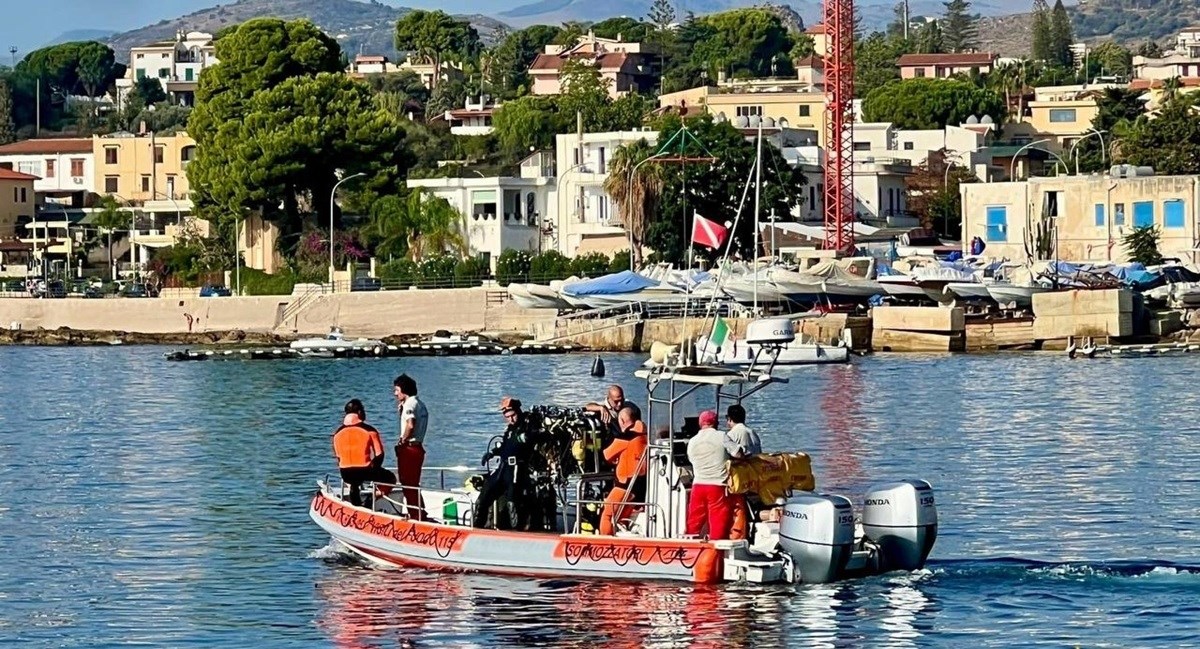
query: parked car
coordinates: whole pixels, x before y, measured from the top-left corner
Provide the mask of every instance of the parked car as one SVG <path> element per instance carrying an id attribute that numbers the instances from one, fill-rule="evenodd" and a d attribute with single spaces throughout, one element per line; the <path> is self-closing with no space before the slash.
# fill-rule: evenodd
<path id="1" fill-rule="evenodd" d="M 231 296 L 231 290 L 224 286 L 206 285 L 200 289 L 199 297 L 219 297 L 224 296 L 226 297 Z"/>
<path id="2" fill-rule="evenodd" d="M 38 281 L 34 290 L 34 296 L 44 298 L 65 298 L 67 294 L 67 290 L 65 284 L 59 280 L 50 280 L 49 282 L 43 281 Z"/>
<path id="3" fill-rule="evenodd" d="M 145 284 L 139 283 L 131 283 L 125 285 L 121 290 L 119 294 L 123 297 L 139 298 L 150 297 L 149 293 Z"/>
<path id="4" fill-rule="evenodd" d="M 380 291 L 382 287 L 381 279 L 372 277 L 357 277 L 352 280 L 350 288 L 351 292 L 364 291 Z"/>

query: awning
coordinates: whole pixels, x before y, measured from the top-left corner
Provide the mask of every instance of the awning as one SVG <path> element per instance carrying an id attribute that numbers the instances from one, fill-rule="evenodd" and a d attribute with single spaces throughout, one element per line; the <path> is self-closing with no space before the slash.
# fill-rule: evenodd
<path id="1" fill-rule="evenodd" d="M 576 256 L 592 253 L 601 253 L 607 255 L 612 255 L 618 252 L 628 251 L 630 247 L 627 234 L 612 234 L 610 235 L 600 235 L 584 236 L 576 250 Z"/>

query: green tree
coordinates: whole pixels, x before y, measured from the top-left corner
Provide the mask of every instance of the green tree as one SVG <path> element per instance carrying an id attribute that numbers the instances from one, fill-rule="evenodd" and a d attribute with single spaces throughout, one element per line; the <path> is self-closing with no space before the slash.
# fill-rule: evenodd
<path id="1" fill-rule="evenodd" d="M 119 73 L 123 73 L 125 67 L 116 63 L 114 53 L 112 49 L 99 43 L 91 42 L 80 50 L 76 71 L 79 82 L 86 96 L 94 98 L 105 93 L 115 80 Z"/>
<path id="2" fill-rule="evenodd" d="M 433 89 L 425 108 L 426 116 L 431 117 L 442 114 L 449 110 L 462 107 L 470 93 L 465 83 L 461 79 L 453 78 L 452 79 L 436 84 Z"/>
<path id="3" fill-rule="evenodd" d="M 16 67 L 20 71 L 39 79 L 54 93 L 62 97 L 73 94 L 85 94 L 91 97 L 103 94 L 117 77 L 124 73 L 124 66 L 115 63 L 115 55 L 110 47 L 94 41 L 80 41 L 58 44 L 30 52 Z"/>
<path id="4" fill-rule="evenodd" d="M 946 51 L 954 53 L 970 51 L 976 47 L 977 39 L 976 17 L 969 13 L 970 3 L 966 0 L 949 0 L 944 3 L 945 11 L 941 29 L 943 36 L 943 43 Z"/>
<path id="5" fill-rule="evenodd" d="M 143 110 L 134 115 L 125 128 L 131 131 L 138 131 L 143 124 L 147 131 L 168 135 L 182 131 L 186 131 L 192 109 L 188 107 L 172 105 L 163 103 Z"/>
<path id="6" fill-rule="evenodd" d="M 920 219 L 922 226 L 954 238 L 961 238 L 961 196 L 959 190 L 961 184 L 974 182 L 978 180 L 972 172 L 949 158 L 945 149 L 931 153 L 926 161 L 915 168 L 913 174 L 906 179 L 906 205 Z"/>
<path id="7" fill-rule="evenodd" d="M 1054 37 L 1051 24 L 1050 10 L 1045 0 L 1034 0 L 1032 9 L 1033 19 L 1031 31 L 1032 45 L 1032 56 L 1035 61 L 1051 62 L 1055 61 L 1054 54 Z"/>
<path id="8" fill-rule="evenodd" d="M 891 38 L 904 38 L 908 32 L 906 28 L 906 21 L 908 18 L 906 10 L 906 4 L 903 0 L 893 5 L 893 15 L 892 19 L 887 25 L 884 31 L 884 35 Z"/>
<path id="9" fill-rule="evenodd" d="M 1074 42 L 1074 38 L 1069 16 L 1061 0 L 1056 0 L 1050 15 L 1051 50 L 1050 54 L 1052 62 L 1064 67 L 1069 67 L 1074 63 L 1071 48 Z"/>
<path id="10" fill-rule="evenodd" d="M 1181 98 L 1167 103 L 1155 117 L 1143 115 L 1119 142 L 1119 153 L 1128 163 L 1153 167 L 1160 175 L 1183 175 L 1200 174 L 1200 119 L 1196 118 L 1191 102 Z"/>
<path id="11" fill-rule="evenodd" d="M 430 98 L 430 91 L 422 82 L 420 76 L 408 69 L 400 72 L 367 76 L 364 80 L 372 90 L 380 94 L 393 96 L 400 105 L 411 109 L 419 107 L 418 113 L 422 111 Z M 406 111 L 397 114 L 407 114 Z"/>
<path id="12" fill-rule="evenodd" d="M 1131 261 L 1141 263 L 1147 266 L 1163 264 L 1164 259 L 1159 249 L 1160 233 L 1156 226 L 1136 227 L 1124 237 L 1122 242 Z"/>
<path id="13" fill-rule="evenodd" d="M 910 52 L 910 44 L 899 38 L 889 38 L 877 31 L 864 39 L 855 41 L 855 95 L 860 98 L 865 97 L 877 88 L 900 78 L 896 62 L 899 57 Z"/>
<path id="14" fill-rule="evenodd" d="M 948 49 L 946 45 L 942 30 L 939 21 L 934 21 L 928 23 L 920 28 L 915 39 L 915 47 L 916 53 L 929 54 L 945 53 Z"/>
<path id="15" fill-rule="evenodd" d="M 670 0 L 654 0 L 647 14 L 647 21 L 657 29 L 661 31 L 669 29 L 672 24 L 676 22 L 677 15 L 675 9 Z"/>
<path id="16" fill-rule="evenodd" d="M 532 150 L 549 148 L 553 146 L 555 133 L 563 132 L 567 127 L 566 120 L 561 117 L 554 99 L 546 96 L 527 96 L 503 104 L 493 115 L 494 134 L 502 151 L 507 153 L 510 157 L 518 157 Z"/>
<path id="17" fill-rule="evenodd" d="M 701 17 L 698 21 L 712 29 L 711 37 L 694 44 L 693 61 L 704 62 L 711 75 L 722 70 L 737 74 L 741 73 L 761 77 L 773 74 L 773 63 L 790 52 L 793 45 L 792 38 L 778 16 L 769 10 L 760 8 L 748 8 L 728 11 Z"/>
<path id="18" fill-rule="evenodd" d="M 1132 53 L 1126 48 L 1119 44 L 1112 41 L 1107 41 L 1095 47 L 1090 54 L 1090 59 L 1098 63 L 1103 74 L 1128 77 L 1132 74 Z"/>
<path id="19" fill-rule="evenodd" d="M 1076 148 L 1080 170 L 1088 172 L 1104 171 L 1113 164 L 1110 152 L 1116 140 L 1126 133 L 1144 112 L 1145 104 L 1140 91 L 1115 87 L 1105 89 L 1097 101 L 1098 111 L 1091 124 L 1093 129 L 1101 134 L 1088 136 L 1077 143 Z"/>
<path id="20" fill-rule="evenodd" d="M 442 62 L 448 60 L 462 60 L 471 58 L 477 55 L 481 47 L 478 32 L 466 21 L 458 20 L 439 10 L 433 11 L 413 10 L 401 17 L 397 22 L 395 32 L 395 48 L 403 52 L 411 52 L 432 62 L 436 71 L 440 71 Z M 439 73 L 433 76 L 433 85 L 435 89 L 439 82 Z"/>
<path id="21" fill-rule="evenodd" d="M 590 28 L 594 35 L 601 38 L 615 39 L 619 37 L 622 42 L 645 42 L 656 25 L 625 16 L 609 18 L 593 24 Z"/>
<path id="22" fill-rule="evenodd" d="M 1156 41 L 1149 40 L 1140 45 L 1137 51 L 1137 55 L 1149 58 L 1161 58 L 1164 54 L 1162 49 Z"/>
<path id="23" fill-rule="evenodd" d="M 815 43 L 812 37 L 807 34 L 800 34 L 795 37 L 793 46 L 789 53 L 790 58 L 794 64 L 801 60 L 815 55 Z"/>
<path id="24" fill-rule="evenodd" d="M 948 125 L 957 125 L 965 122 L 968 117 L 988 115 L 999 125 L 1007 113 L 1004 98 L 995 91 L 978 88 L 968 82 L 955 79 L 940 79 L 918 78 L 891 82 L 872 91 L 863 102 L 864 120 L 870 122 L 890 122 L 900 129 L 941 129 Z"/>
<path id="25" fill-rule="evenodd" d="M 655 107 L 655 103 L 649 98 L 639 94 L 631 92 L 609 103 L 607 108 L 604 129 L 613 131 L 630 130 L 643 126 L 647 118 Z"/>
<path id="26" fill-rule="evenodd" d="M 648 160 L 656 151 L 643 139 L 622 146 L 613 152 L 608 175 L 604 183 L 604 190 L 610 196 L 627 231 L 631 233 L 633 262 L 635 268 L 642 265 L 642 247 L 645 241 L 648 217 L 655 213 L 663 190 L 664 171 L 660 165 Z"/>
<path id="27" fill-rule="evenodd" d="M 527 71 L 533 61 L 546 45 L 552 42 L 561 30 L 557 27 L 545 25 L 533 25 L 533 26 L 506 34 L 495 46 L 488 51 L 486 68 L 483 72 L 488 91 L 501 97 L 512 98 L 525 94 L 529 86 Z"/>
<path id="28" fill-rule="evenodd" d="M 573 119 L 577 113 L 582 114 L 585 132 L 602 129 L 607 121 L 608 108 L 611 102 L 609 95 L 609 80 L 602 77 L 597 66 L 583 60 L 571 59 L 564 64 L 560 72 L 562 89 L 557 102 L 559 111 L 565 116 Z"/>
<path id="29" fill-rule="evenodd" d="M 554 44 L 566 47 L 574 46 L 587 32 L 586 28 L 583 23 L 576 21 L 571 21 L 563 24 L 560 30 L 556 35 L 553 41 Z"/>
<path id="30" fill-rule="evenodd" d="M 166 101 L 168 97 L 160 81 L 153 77 L 142 77 L 135 81 L 127 99 L 128 103 L 139 110 Z"/>
<path id="31" fill-rule="evenodd" d="M 463 258 L 467 253 L 467 244 L 462 232 L 462 215 L 443 198 L 433 196 L 418 189 L 410 192 L 407 197 L 391 195 L 383 197 L 372 206 L 371 219 L 366 229 L 377 256 L 391 260 L 407 257 L 414 262 L 452 252 Z"/>
<path id="32" fill-rule="evenodd" d="M 7 82 L 0 81 L 0 145 L 11 143 L 15 140 L 15 127 L 13 117 L 13 107 L 11 90 Z"/>

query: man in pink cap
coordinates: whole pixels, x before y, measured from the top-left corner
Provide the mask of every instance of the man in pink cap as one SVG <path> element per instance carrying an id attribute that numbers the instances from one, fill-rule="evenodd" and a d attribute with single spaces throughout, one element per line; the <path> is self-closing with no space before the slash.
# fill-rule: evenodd
<path id="1" fill-rule="evenodd" d="M 731 442 L 725 433 L 716 429 L 718 417 L 714 410 L 704 410 L 699 417 L 700 431 L 688 442 L 687 453 L 694 474 L 688 509 L 686 531 L 688 535 L 701 536 L 707 528 L 707 537 L 711 540 L 728 539 L 733 519 L 733 504 L 727 490 L 728 462 L 732 455 Z"/>

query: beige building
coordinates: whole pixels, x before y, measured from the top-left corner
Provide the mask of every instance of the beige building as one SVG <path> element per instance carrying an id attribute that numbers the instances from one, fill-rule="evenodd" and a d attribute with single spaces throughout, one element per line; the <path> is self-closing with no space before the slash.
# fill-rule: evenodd
<path id="1" fill-rule="evenodd" d="M 825 26 L 822 24 L 817 24 L 806 29 L 805 33 L 812 38 L 814 46 L 814 54 L 817 58 L 826 56 L 827 50 L 827 38 Z"/>
<path id="2" fill-rule="evenodd" d="M 1161 234 L 1160 250 L 1164 256 L 1196 262 L 1197 234 L 1197 206 L 1200 202 L 1200 176 L 1135 176 L 1133 168 L 1125 168 L 1123 175 L 1085 175 L 1032 178 L 1025 182 L 963 184 L 960 188 L 963 210 L 963 245 L 977 235 L 984 239 L 988 256 L 1026 262 L 1026 251 L 1040 223 L 1051 233 L 1053 222 L 1058 224 L 1058 258 L 1067 261 L 1125 261 L 1128 257 L 1121 240 L 1136 227 L 1156 226 Z"/>
<path id="3" fill-rule="evenodd" d="M 659 96 L 660 107 L 672 106 L 685 109 L 690 112 L 699 108 L 719 119 L 723 117 L 737 125 L 746 126 L 755 117 L 769 120 L 768 125 L 786 128 L 817 130 L 820 145 L 824 147 L 824 126 L 825 96 L 823 92 L 798 80 L 754 80 L 722 82 L 718 87 L 707 86 Z M 745 118 L 744 124 L 739 118 Z"/>
<path id="4" fill-rule="evenodd" d="M 984 74 L 991 72 L 999 56 L 991 53 L 955 53 L 953 54 L 907 54 L 900 57 L 896 63 L 902 79 L 925 78 L 948 78 L 955 75 L 975 73 Z"/>
<path id="5" fill-rule="evenodd" d="M 125 132 L 106 136 L 93 136 L 93 151 L 96 177 L 94 185 L 98 193 L 112 195 L 130 203 L 142 205 L 146 211 L 163 211 L 190 210 L 189 189 L 186 168 L 195 155 L 196 142 L 184 132 L 169 136 L 157 136 L 153 134 L 137 135 Z"/>
<path id="6" fill-rule="evenodd" d="M 415 73 L 426 88 L 433 89 L 436 77 L 438 83 L 463 78 L 462 64 L 443 60 L 439 66 L 435 66 L 432 60 L 411 55 L 401 64 L 397 65 L 385 56 L 359 54 L 351 61 L 346 73 L 355 78 L 364 78 L 368 76 L 409 72 Z M 440 66 L 440 74 L 436 73 Z"/>
<path id="7" fill-rule="evenodd" d="M 1037 88 L 1032 100 L 1026 103 L 1024 115 L 1004 126 L 1004 140 L 1017 144 L 1025 144 L 1041 140 L 1039 147 L 1051 153 L 1066 156 L 1075 142 L 1092 132 L 1092 123 L 1099 111 L 1098 98 L 1108 87 L 1125 87 L 1120 84 L 1088 84 Z"/>
<path id="8" fill-rule="evenodd" d="M 26 223 L 34 218 L 36 205 L 34 186 L 39 177 L 5 168 L 0 168 L 0 239 L 11 239 L 17 235 L 17 225 Z"/>
<path id="9" fill-rule="evenodd" d="M 591 31 L 572 46 L 547 45 L 542 53 L 538 54 L 527 71 L 532 80 L 531 95 L 556 95 L 561 93 L 561 72 L 567 62 L 573 60 L 586 62 L 597 67 L 603 80 L 607 82 L 609 95 L 616 98 L 632 92 L 646 93 L 654 90 L 657 84 L 658 74 L 655 68 L 657 61 L 653 53 L 642 43 L 596 37 Z"/>

